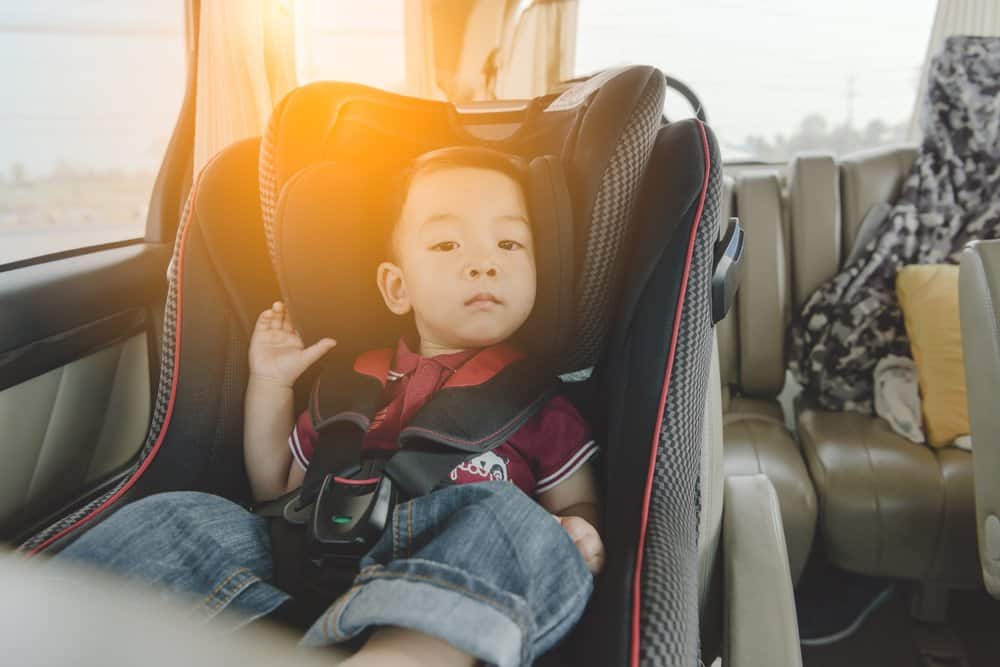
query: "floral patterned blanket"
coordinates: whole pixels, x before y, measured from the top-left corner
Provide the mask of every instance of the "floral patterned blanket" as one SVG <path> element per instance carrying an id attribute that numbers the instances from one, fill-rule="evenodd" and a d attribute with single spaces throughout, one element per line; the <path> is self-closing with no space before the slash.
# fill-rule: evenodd
<path id="1" fill-rule="evenodd" d="M 948 38 L 941 53 L 933 58 L 929 68 L 927 94 L 920 111 L 924 140 L 898 200 L 862 253 L 809 298 L 790 329 L 790 368 L 807 393 L 827 409 L 872 412 L 873 369 L 887 355 L 909 355 L 909 346 L 895 292 L 896 271 L 903 265 L 922 263 L 957 263 L 959 254 L 968 241 L 1000 237 L 1000 38 L 957 36 Z"/>

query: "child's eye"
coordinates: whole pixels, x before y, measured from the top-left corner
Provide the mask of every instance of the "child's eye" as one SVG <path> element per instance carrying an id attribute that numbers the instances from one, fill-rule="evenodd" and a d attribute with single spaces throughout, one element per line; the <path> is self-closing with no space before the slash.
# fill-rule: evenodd
<path id="1" fill-rule="evenodd" d="M 513 250 L 519 248 L 524 248 L 523 244 L 513 240 L 503 240 L 498 244 L 502 249 L 507 250 Z"/>
<path id="2" fill-rule="evenodd" d="M 447 252 L 451 251 L 457 248 L 458 244 L 454 242 L 450 241 L 443 241 L 431 246 L 430 250 L 435 250 Z"/>

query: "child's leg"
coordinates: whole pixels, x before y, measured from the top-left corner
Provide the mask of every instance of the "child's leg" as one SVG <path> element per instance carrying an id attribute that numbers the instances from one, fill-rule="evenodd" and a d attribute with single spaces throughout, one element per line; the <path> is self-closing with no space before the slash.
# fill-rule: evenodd
<path id="1" fill-rule="evenodd" d="M 362 562 L 362 570 L 351 590 L 334 603 L 310 629 L 302 643 L 313 646 L 340 642 L 370 627 L 397 627 L 409 630 L 376 633 L 376 645 L 364 647 L 355 660 L 362 665 L 370 651 L 403 649 L 421 633 L 440 640 L 461 651 L 456 658 L 470 665 L 473 658 L 503 667 L 529 664 L 559 641 L 581 617 L 592 589 L 592 577 L 569 536 L 552 516 L 509 482 L 488 482 L 447 488 L 400 506 L 379 542 Z"/>
<path id="2" fill-rule="evenodd" d="M 271 579 L 270 535 L 268 521 L 221 497 L 195 492 L 170 492 L 147 497 L 126 506 L 87 532 L 56 556 L 57 561 L 82 563 L 158 586 L 173 593 L 194 597 L 196 612 L 209 619 L 228 607 L 246 616 L 236 626 L 268 614 L 290 597 L 267 582 Z"/>
<path id="3" fill-rule="evenodd" d="M 376 630 L 360 651 L 339 666 L 344 667 L 475 667 L 476 658 L 456 648 L 444 640 L 417 631 L 396 627 L 383 627 Z"/>

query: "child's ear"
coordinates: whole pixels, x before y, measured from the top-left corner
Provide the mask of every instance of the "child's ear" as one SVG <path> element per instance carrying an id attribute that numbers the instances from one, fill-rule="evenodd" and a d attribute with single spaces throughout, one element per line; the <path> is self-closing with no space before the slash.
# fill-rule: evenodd
<path id="1" fill-rule="evenodd" d="M 387 307 L 390 311 L 397 315 L 404 315 L 410 311 L 411 305 L 402 270 L 399 266 L 389 262 L 382 262 L 377 268 L 377 285 Z"/>

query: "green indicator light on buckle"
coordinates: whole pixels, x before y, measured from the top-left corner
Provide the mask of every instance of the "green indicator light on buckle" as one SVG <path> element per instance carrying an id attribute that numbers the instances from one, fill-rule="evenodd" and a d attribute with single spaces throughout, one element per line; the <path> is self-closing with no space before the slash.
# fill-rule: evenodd
<path id="1" fill-rule="evenodd" d="M 353 519 L 349 516 L 334 516 L 332 520 L 334 524 L 343 524 L 350 523 Z"/>

